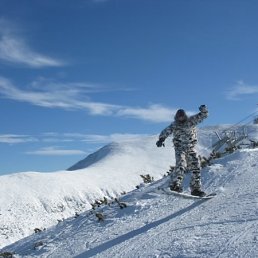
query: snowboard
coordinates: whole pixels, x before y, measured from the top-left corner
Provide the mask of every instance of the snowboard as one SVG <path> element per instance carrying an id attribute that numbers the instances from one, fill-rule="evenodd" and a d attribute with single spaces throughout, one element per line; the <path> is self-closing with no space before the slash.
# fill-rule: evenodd
<path id="1" fill-rule="evenodd" d="M 175 191 L 172 191 L 168 188 L 162 188 L 158 189 L 160 190 L 164 193 L 169 195 L 173 195 L 184 198 L 189 199 L 210 199 L 216 196 L 216 193 L 211 193 L 204 196 L 203 197 L 191 195 L 192 194 L 184 192 L 180 193 Z"/>

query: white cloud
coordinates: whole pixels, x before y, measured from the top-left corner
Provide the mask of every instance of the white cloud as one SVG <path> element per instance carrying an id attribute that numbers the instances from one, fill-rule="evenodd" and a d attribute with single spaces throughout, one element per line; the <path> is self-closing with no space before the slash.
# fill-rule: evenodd
<path id="1" fill-rule="evenodd" d="M 0 59 L 9 63 L 19 64 L 28 66 L 34 68 L 48 67 L 55 66 L 62 66 L 66 64 L 61 61 L 42 54 L 38 53 L 32 49 L 26 44 L 25 40 L 16 34 L 12 26 L 6 20 L 0 19 Z"/>
<path id="2" fill-rule="evenodd" d="M 33 155 L 53 156 L 59 156 L 76 155 L 83 155 L 87 153 L 81 150 L 69 149 L 62 149 L 58 147 L 54 146 L 50 146 L 52 147 L 48 147 L 42 148 L 38 150 L 26 152 L 26 154 Z"/>
<path id="3" fill-rule="evenodd" d="M 75 133 L 65 133 L 49 132 L 38 135 L 31 136 L 27 135 L 5 134 L 0 135 L 0 143 L 16 144 L 34 142 L 42 142 L 46 143 L 47 142 L 51 143 L 78 142 L 86 142 L 92 144 L 104 144 L 119 141 L 117 142 L 124 141 L 133 140 L 144 137 L 151 136 L 147 134 L 136 134 L 120 133 L 116 133 L 108 135 L 91 134 Z M 46 151 L 61 150 L 53 147 L 50 149 L 42 149 L 46 154 Z"/>
<path id="4" fill-rule="evenodd" d="M 25 102 L 38 106 L 50 108 L 59 108 L 69 110 L 84 110 L 88 112 L 92 115 L 98 115 L 120 117 L 127 117 L 156 123 L 163 122 L 169 122 L 173 119 L 176 109 L 171 108 L 158 104 L 153 104 L 146 107 L 131 107 L 92 101 L 88 95 L 93 92 L 99 92 L 108 90 L 100 85 L 80 82 L 70 83 L 62 83 L 44 79 L 40 79 L 31 83 L 27 89 L 21 89 L 17 87 L 8 79 L 0 77 L 0 95 L 6 98 L 18 101 Z M 188 112 L 190 115 L 194 112 Z"/>
<path id="5" fill-rule="evenodd" d="M 84 135 L 84 137 L 82 137 L 83 141 L 91 143 L 99 143 L 103 144 L 113 142 L 130 141 L 130 140 L 141 139 L 139 138 L 150 136 L 146 134 L 123 134 L 115 133 L 117 134 L 105 135 Z"/>
<path id="6" fill-rule="evenodd" d="M 3 134 L 1 135 L 0 136 L 0 143 L 17 144 L 19 143 L 34 142 L 38 140 L 34 137 L 33 137 L 26 135 L 21 135 L 7 134 Z"/>
<path id="7" fill-rule="evenodd" d="M 125 107 L 119 110 L 117 113 L 118 116 L 125 116 L 139 119 L 154 122 L 168 122 L 172 120 L 174 113 L 175 115 L 176 110 L 157 104 L 153 104 L 146 108 L 136 107 Z"/>
<path id="8" fill-rule="evenodd" d="M 52 132 L 50 133 L 45 133 L 40 137 L 43 142 L 86 142 L 92 144 L 104 144 L 117 141 L 121 141 L 136 140 L 134 139 L 145 137 L 150 135 L 144 134 L 135 134 L 121 133 L 117 133 L 109 135 L 90 134 L 76 133 L 56 133 Z"/>
<path id="9" fill-rule="evenodd" d="M 258 94 L 258 86 L 254 85 L 249 85 L 245 83 L 242 81 L 238 81 L 236 85 L 234 87 L 227 91 L 226 96 L 228 99 L 233 100 L 240 100 L 241 98 L 242 97 L 246 95 Z"/>
<path id="10" fill-rule="evenodd" d="M 34 86 L 36 85 L 38 86 L 37 82 L 33 82 L 30 86 L 30 90 L 22 90 L 15 86 L 12 82 L 5 78 L 0 77 L 0 95 L 6 98 L 18 101 L 25 102 L 35 105 L 45 107 L 51 108 L 74 109 L 81 109 L 87 110 L 90 114 L 97 115 L 108 115 L 113 114 L 114 110 L 118 109 L 118 106 L 110 104 L 95 102 L 90 101 L 85 94 L 94 86 L 81 83 L 76 83 L 50 84 L 46 83 L 44 87 L 42 84 L 40 89 Z"/>

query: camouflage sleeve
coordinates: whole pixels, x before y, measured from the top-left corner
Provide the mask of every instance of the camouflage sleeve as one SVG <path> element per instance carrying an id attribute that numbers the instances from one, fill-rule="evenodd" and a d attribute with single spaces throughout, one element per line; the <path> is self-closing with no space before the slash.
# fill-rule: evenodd
<path id="1" fill-rule="evenodd" d="M 172 134 L 174 129 L 173 123 L 171 124 L 163 130 L 162 131 L 159 136 L 159 139 L 163 139 L 165 140 L 168 136 Z"/>
<path id="2" fill-rule="evenodd" d="M 195 115 L 189 117 L 189 121 L 192 125 L 196 125 L 200 123 L 205 119 L 208 117 L 208 112 L 200 112 Z"/>

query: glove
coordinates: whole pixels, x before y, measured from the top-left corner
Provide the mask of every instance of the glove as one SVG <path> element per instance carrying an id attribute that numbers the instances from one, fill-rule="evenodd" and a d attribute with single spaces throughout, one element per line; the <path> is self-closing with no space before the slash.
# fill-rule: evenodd
<path id="1" fill-rule="evenodd" d="M 207 107 L 205 106 L 207 105 L 201 105 L 199 108 L 200 112 L 205 113 L 209 112 L 208 111 Z"/>
<path id="2" fill-rule="evenodd" d="M 164 148 L 164 143 L 162 143 L 166 140 L 164 138 L 160 138 L 156 143 L 157 147 L 159 147 L 163 146 Z"/>

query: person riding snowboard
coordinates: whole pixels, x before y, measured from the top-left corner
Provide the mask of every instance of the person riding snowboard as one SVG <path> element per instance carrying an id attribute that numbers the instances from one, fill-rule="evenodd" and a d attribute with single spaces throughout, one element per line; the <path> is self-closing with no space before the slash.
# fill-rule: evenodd
<path id="1" fill-rule="evenodd" d="M 196 125 L 202 122 L 206 118 L 208 117 L 208 111 L 206 105 L 201 105 L 199 108 L 200 112 L 192 116 L 187 116 L 186 112 L 182 109 L 177 110 L 176 114 L 172 123 L 159 134 L 159 139 L 156 143 L 157 147 L 164 146 L 164 141 L 169 135 L 173 134 L 173 142 L 175 150 L 176 164 L 175 171 L 176 175 L 176 179 L 170 183 L 170 188 L 172 191 L 181 192 L 183 191 L 182 184 L 184 177 L 185 172 L 187 168 L 191 170 L 192 176 L 190 184 L 191 194 L 195 196 L 199 196 L 202 197 L 206 195 L 201 189 L 201 184 L 200 165 L 199 161 L 195 147 L 197 143 Z"/>

